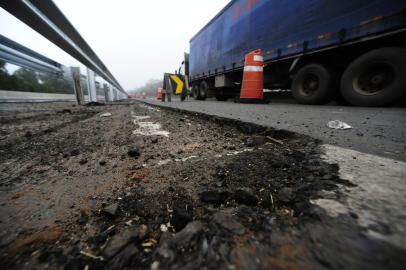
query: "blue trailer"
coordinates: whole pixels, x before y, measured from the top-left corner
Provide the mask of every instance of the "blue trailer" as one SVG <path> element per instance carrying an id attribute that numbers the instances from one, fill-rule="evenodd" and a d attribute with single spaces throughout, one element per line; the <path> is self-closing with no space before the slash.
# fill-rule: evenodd
<path id="1" fill-rule="evenodd" d="M 252 50 L 261 49 L 265 55 L 264 59 L 266 64 L 264 71 L 266 89 L 291 89 L 293 96 L 302 104 L 318 104 L 325 103 L 333 99 L 344 100 L 354 105 L 367 106 L 377 106 L 388 105 L 405 96 L 406 90 L 406 0 L 345 0 L 341 1 L 325 0 L 232 0 L 228 5 L 191 39 L 188 74 L 193 96 L 197 99 L 205 99 L 208 95 L 215 94 L 218 100 L 223 100 L 238 92 L 241 81 L 245 55 Z"/>

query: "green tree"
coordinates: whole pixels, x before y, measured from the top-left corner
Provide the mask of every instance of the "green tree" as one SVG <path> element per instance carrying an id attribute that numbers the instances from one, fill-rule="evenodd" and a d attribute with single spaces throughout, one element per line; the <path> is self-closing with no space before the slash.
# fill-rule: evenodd
<path id="1" fill-rule="evenodd" d="M 16 84 L 18 91 L 39 92 L 41 92 L 41 86 L 39 83 L 38 78 L 36 72 L 29 69 L 23 68 L 19 68 L 21 69 L 16 70 L 13 75 L 14 75 L 16 79 L 17 79 Z"/>
<path id="2" fill-rule="evenodd" d="M 0 90 L 14 90 L 17 88 L 16 85 L 16 81 L 14 77 L 8 73 L 8 71 L 6 67 L 6 62 L 1 60 L 0 61 Z"/>
<path id="3" fill-rule="evenodd" d="M 6 62 L 1 60 L 0 61 L 0 74 L 8 74 L 8 72 L 6 68 L 5 69 Z"/>
<path id="4" fill-rule="evenodd" d="M 6 66 L 6 62 L 0 60 L 0 90 L 11 90 L 29 92 L 54 93 L 74 94 L 72 81 L 65 77 L 55 74 L 38 72 L 22 67 L 17 70 L 11 76 L 8 72 Z"/>
<path id="5" fill-rule="evenodd" d="M 58 76 L 53 74 L 45 73 L 40 73 L 39 72 L 38 77 L 40 81 L 41 88 L 41 92 L 48 93 L 57 93 L 70 94 L 74 93 L 73 86 L 73 85 L 67 78 Z"/>

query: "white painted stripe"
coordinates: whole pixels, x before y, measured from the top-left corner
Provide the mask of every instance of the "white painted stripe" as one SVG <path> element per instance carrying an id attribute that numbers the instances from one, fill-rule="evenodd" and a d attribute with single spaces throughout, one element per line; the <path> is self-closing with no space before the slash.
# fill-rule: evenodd
<path id="1" fill-rule="evenodd" d="M 245 66 L 244 68 L 244 72 L 261 72 L 263 71 L 263 67 L 261 66 Z"/>
<path id="2" fill-rule="evenodd" d="M 391 159 L 330 145 L 324 145 L 325 152 L 324 159 L 329 163 L 339 165 L 339 170 L 340 178 L 348 180 L 357 186 L 342 188 L 339 201 L 331 201 L 328 199 L 320 199 L 312 202 L 323 208 L 333 216 L 350 212 L 356 213 L 358 217 L 357 220 L 358 224 L 366 229 L 366 233 L 374 237 L 391 243 L 403 249 L 406 245 L 406 216 L 405 212 L 406 206 L 406 168 L 406 162 Z M 386 234 L 377 228 L 385 225 L 390 227 L 391 234 Z"/>
<path id="3" fill-rule="evenodd" d="M 263 56 L 259 55 L 254 55 L 254 61 L 263 62 L 264 61 Z"/>
<path id="4" fill-rule="evenodd" d="M 170 132 L 161 129 L 162 127 L 160 123 L 148 122 L 141 122 L 141 120 L 149 119 L 151 117 L 149 116 L 144 116 L 146 115 L 140 116 L 136 116 L 135 112 L 131 112 L 131 117 L 134 118 L 133 122 L 138 128 L 132 132 L 134 135 L 149 136 L 162 136 L 169 137 Z M 146 106 L 149 108 L 151 107 Z"/>

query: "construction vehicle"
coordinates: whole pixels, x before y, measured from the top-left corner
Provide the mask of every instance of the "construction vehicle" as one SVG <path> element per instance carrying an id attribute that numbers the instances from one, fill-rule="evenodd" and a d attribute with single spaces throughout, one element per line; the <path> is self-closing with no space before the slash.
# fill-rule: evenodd
<path id="1" fill-rule="evenodd" d="M 244 62 L 244 56 L 251 51 L 261 49 L 264 53 L 264 89 L 290 89 L 294 98 L 301 104 L 323 104 L 335 100 L 359 106 L 382 106 L 389 105 L 405 97 L 406 87 L 406 0 L 353 0 L 349 1 L 307 0 L 286 1 L 274 0 L 233 0 L 190 40 L 190 56 L 185 57 L 183 68 L 194 98 L 202 101 L 213 94 L 220 101 L 236 95 L 240 92 Z"/>

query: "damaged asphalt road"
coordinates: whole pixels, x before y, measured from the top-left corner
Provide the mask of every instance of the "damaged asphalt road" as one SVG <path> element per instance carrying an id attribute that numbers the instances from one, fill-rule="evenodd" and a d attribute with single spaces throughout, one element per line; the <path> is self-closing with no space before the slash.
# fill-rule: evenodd
<path id="1" fill-rule="evenodd" d="M 289 104 L 290 100 L 280 100 L 272 98 L 270 104 L 241 104 L 230 102 L 219 102 L 214 100 L 196 101 L 191 98 L 184 103 L 175 98 L 169 103 L 154 99 L 142 99 L 141 101 L 153 105 L 162 106 L 239 120 L 280 129 L 287 130 L 301 134 L 307 135 L 320 140 L 328 144 L 397 160 L 406 161 L 406 110 L 402 107 L 380 108 L 357 107 L 330 105 L 316 106 L 296 104 Z M 339 120 L 351 125 L 352 129 L 339 131 L 327 127 L 327 123 L 333 120 Z"/>
<path id="2" fill-rule="evenodd" d="M 339 165 L 327 163 L 323 157 L 323 149 L 316 140 L 302 135 L 246 123 L 191 113 L 171 111 L 139 104 L 126 103 L 93 107 L 73 107 L 68 103 L 56 104 L 22 104 L 2 107 L 0 115 L 0 165 L 1 263 L 8 268 L 115 269 L 302 269 L 402 269 L 406 261 L 405 250 L 368 234 L 368 229 L 359 225 L 357 213 L 343 212 L 333 216 L 312 202 L 316 200 L 340 201 L 344 189 L 354 187 L 353 183 L 340 178 Z M 390 225 L 382 224 L 377 230 L 381 233 L 391 234 Z M 112 116 L 99 117 L 108 111 Z"/>

